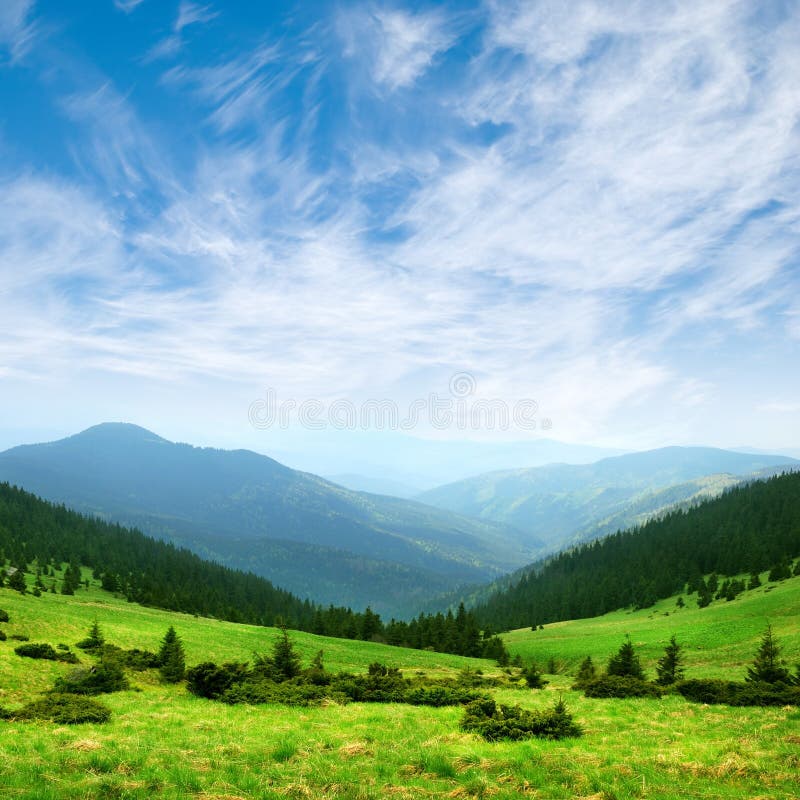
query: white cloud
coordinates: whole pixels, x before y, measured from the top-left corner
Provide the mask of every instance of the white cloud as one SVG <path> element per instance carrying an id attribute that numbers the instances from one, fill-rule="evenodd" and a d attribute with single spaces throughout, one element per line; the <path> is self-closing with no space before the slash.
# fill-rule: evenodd
<path id="1" fill-rule="evenodd" d="M 128 14 L 134 11 L 134 10 L 146 0 L 113 0 L 116 8 L 124 13 Z"/>
<path id="2" fill-rule="evenodd" d="M 220 14 L 212 9 L 210 5 L 202 5 L 182 0 L 179 7 L 178 16 L 174 26 L 175 33 L 179 33 L 188 26 L 195 24 L 205 24 L 215 19 Z"/>
<path id="3" fill-rule="evenodd" d="M 145 59 L 147 61 L 153 61 L 174 56 L 180 51 L 183 45 L 183 39 L 182 34 L 185 29 L 193 25 L 206 24 L 219 17 L 219 12 L 214 11 L 210 5 L 202 5 L 183 0 L 179 6 L 177 16 L 173 28 L 173 33 L 155 44 L 147 53 Z"/>
<path id="4" fill-rule="evenodd" d="M 0 261 L 5 288 L 0 310 L 16 332 L 0 349 L 0 370 L 44 376 L 75 368 L 169 384 L 195 380 L 225 386 L 245 412 L 253 391 L 271 384 L 287 397 L 364 398 L 403 384 L 411 392 L 446 391 L 448 373 L 467 368 L 498 397 L 533 397 L 553 420 L 555 438 L 647 444 L 702 438 L 714 416 L 736 422 L 736 410 L 720 414 L 718 399 L 735 385 L 672 349 L 714 347 L 725 361 L 728 336 L 799 334 L 797 308 L 779 310 L 797 296 L 798 203 L 798 17 L 789 16 L 767 36 L 754 37 L 738 3 L 615 6 L 579 2 L 567 13 L 557 4 L 495 4 L 483 45 L 458 92 L 428 95 L 419 80 L 453 42 L 453 23 L 440 12 L 417 14 L 394 9 L 339 15 L 337 31 L 348 38 L 351 58 L 369 69 L 368 95 L 391 120 L 380 90 L 409 90 L 421 116 L 433 109 L 443 120 L 439 141 L 357 140 L 358 118 L 336 143 L 334 165 L 319 168 L 311 154 L 318 103 L 314 83 L 331 65 L 310 39 L 295 47 L 268 43 L 203 66 L 177 66 L 165 73 L 164 84 L 199 100 L 212 130 L 190 171 L 177 178 L 167 151 L 111 83 L 69 96 L 63 106 L 87 135 L 76 156 L 83 170 L 71 183 L 28 177 L 3 186 Z M 381 223 L 407 232 L 396 242 L 373 237 L 369 189 L 406 175 L 413 186 Z M 468 144 L 460 134 L 465 126 L 505 125 L 493 145 Z M 293 120 L 279 101 L 304 76 L 303 113 Z M 212 13 L 205 7 L 183 5 L 175 31 Z M 284 134 L 298 118 L 300 130 L 287 149 Z M 153 192 L 160 202 L 143 213 L 141 198 Z"/>
<path id="5" fill-rule="evenodd" d="M 378 85 L 392 90 L 413 85 L 432 65 L 437 55 L 451 46 L 456 38 L 456 34 L 446 18 L 440 12 L 411 13 L 401 9 L 385 7 L 360 7 L 341 14 L 338 21 L 338 29 L 345 43 L 345 56 L 359 60 L 366 59 L 374 82 Z"/>
<path id="6" fill-rule="evenodd" d="M 39 30 L 37 24 L 30 20 L 36 0 L 4 0 L 0 7 L 0 55 L 4 48 L 8 50 L 12 64 L 24 57 L 32 47 Z"/>

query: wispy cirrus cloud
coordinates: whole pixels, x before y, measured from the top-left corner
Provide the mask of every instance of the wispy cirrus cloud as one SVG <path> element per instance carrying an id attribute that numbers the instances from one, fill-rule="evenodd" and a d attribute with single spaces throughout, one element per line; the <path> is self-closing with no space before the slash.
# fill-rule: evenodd
<path id="1" fill-rule="evenodd" d="M 114 6 L 119 10 L 127 14 L 132 12 L 146 0 L 113 0 Z"/>
<path id="2" fill-rule="evenodd" d="M 436 11 L 421 11 L 414 13 L 398 7 L 369 6 L 352 8 L 341 13 L 337 21 L 337 28 L 345 46 L 345 56 L 366 63 L 375 84 L 393 90 L 410 86 L 430 68 L 438 55 L 449 48 L 457 38 L 456 24 L 443 13 Z"/>
<path id="3" fill-rule="evenodd" d="M 32 19 L 35 4 L 35 0 L 4 0 L 3 4 L 0 4 L 0 59 L 3 54 L 3 50 L 7 51 L 7 56 L 12 64 L 23 58 L 33 45 L 40 29 L 35 20 Z"/>
<path id="4" fill-rule="evenodd" d="M 635 446 L 681 440 L 723 441 L 739 420 L 736 404 L 758 405 L 755 382 L 738 373 L 756 368 L 763 347 L 786 353 L 797 335 L 800 96 L 793 80 L 799 69 L 800 15 L 789 9 L 761 18 L 757 4 L 720 2 L 629 5 L 580 1 L 567 11 L 548 3 L 491 3 L 470 17 L 369 4 L 310 21 L 299 33 L 266 32 L 244 47 L 197 54 L 166 70 L 152 89 L 181 104 L 185 131 L 178 146 L 136 106 L 142 99 L 103 80 L 59 100 L 75 138 L 76 173 L 59 180 L 30 174 L 7 182 L 0 275 L 30 261 L 33 279 L 48 287 L 46 308 L 20 282 L 8 281 L 2 302 L 24 330 L 2 354 L 2 366 L 50 374 L 74 367 L 140 378 L 164 385 L 200 379 L 240 402 L 242 387 L 278 386 L 286 395 L 361 398 L 389 391 L 420 393 L 445 386 L 452 371 L 469 368 L 496 397 L 537 399 L 556 425 L 552 435 Z M 173 33 L 211 20 L 209 7 L 182 4 Z M 790 396 L 797 382 L 784 371 L 762 378 L 776 396 Z M 765 412 L 749 421 L 754 439 L 777 438 L 778 427 Z M 35 197 L 53 197 L 36 227 Z M 454 54 L 466 34 L 471 44 Z"/>
<path id="5" fill-rule="evenodd" d="M 214 10 L 210 5 L 203 5 L 185 0 L 181 0 L 171 34 L 158 42 L 147 53 L 146 60 L 150 61 L 175 56 L 181 49 L 183 45 L 183 31 L 193 25 L 200 25 L 209 23 L 219 16 L 219 12 Z"/>

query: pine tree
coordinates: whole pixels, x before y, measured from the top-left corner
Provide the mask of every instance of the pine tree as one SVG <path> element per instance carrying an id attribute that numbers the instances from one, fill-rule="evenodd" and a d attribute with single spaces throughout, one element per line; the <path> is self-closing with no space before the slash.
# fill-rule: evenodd
<path id="1" fill-rule="evenodd" d="M 754 589 L 759 587 L 762 585 L 758 571 L 753 571 L 750 576 L 748 583 L 748 589 Z"/>
<path id="2" fill-rule="evenodd" d="M 162 679 L 168 683 L 177 683 L 183 679 L 185 671 L 185 655 L 182 643 L 173 626 L 170 626 L 162 641 L 158 656 L 159 669 Z"/>
<path id="3" fill-rule="evenodd" d="M 587 656 L 581 664 L 576 677 L 575 688 L 580 689 L 584 688 L 597 677 L 597 671 L 591 656 Z"/>
<path id="4" fill-rule="evenodd" d="M 754 659 L 753 666 L 748 668 L 746 680 L 752 682 L 778 683 L 780 682 L 788 684 L 791 682 L 791 676 L 780 657 L 781 648 L 773 635 L 771 625 L 768 625 Z"/>
<path id="5" fill-rule="evenodd" d="M 17 591 L 22 594 L 26 594 L 27 588 L 24 573 L 21 569 L 18 569 L 7 578 L 8 587 Z"/>
<path id="6" fill-rule="evenodd" d="M 280 635 L 273 645 L 271 662 L 277 674 L 286 680 L 296 677 L 301 672 L 300 659 L 289 636 L 285 627 L 281 627 L 281 635 Z"/>
<path id="7" fill-rule="evenodd" d="M 76 646 L 82 649 L 89 651 L 97 650 L 103 647 L 105 640 L 97 620 L 95 620 L 90 628 L 86 638 L 82 641 L 78 642 Z"/>
<path id="8" fill-rule="evenodd" d="M 664 656 L 658 660 L 656 668 L 657 676 L 657 683 L 665 686 L 673 684 L 681 680 L 684 674 L 682 650 L 681 646 L 677 642 L 674 634 L 665 649 Z"/>
<path id="9" fill-rule="evenodd" d="M 791 562 L 785 558 L 773 566 L 768 575 L 768 581 L 773 582 L 781 581 L 791 577 Z"/>
<path id="10" fill-rule="evenodd" d="M 535 662 L 532 662 L 522 673 L 528 687 L 532 689 L 542 689 L 549 682 L 544 679 L 540 670 Z"/>
<path id="11" fill-rule="evenodd" d="M 617 653 L 609 659 L 607 670 L 608 675 L 628 676 L 637 678 L 641 680 L 645 680 L 645 676 L 638 656 L 635 652 L 629 636 L 625 636 L 627 637 Z"/>

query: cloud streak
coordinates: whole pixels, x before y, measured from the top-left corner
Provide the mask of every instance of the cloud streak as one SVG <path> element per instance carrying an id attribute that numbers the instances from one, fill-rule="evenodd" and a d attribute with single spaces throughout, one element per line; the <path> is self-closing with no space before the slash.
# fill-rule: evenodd
<path id="1" fill-rule="evenodd" d="M 632 5 L 580 2 L 566 10 L 549 3 L 491 3 L 469 18 L 376 5 L 352 7 L 288 33 L 266 33 L 225 53 L 187 50 L 151 86 L 193 118 L 188 158 L 112 79 L 60 98 L 60 108 L 82 141 L 75 151 L 76 173 L 56 178 L 34 168 L 5 180 L 0 260 L 2 310 L 20 326 L 0 354 L 2 369 L 32 376 L 82 369 L 156 382 L 209 381 L 232 397 L 271 384 L 289 396 L 364 397 L 393 391 L 421 393 L 446 387 L 449 372 L 469 368 L 496 397 L 537 399 L 556 425 L 553 436 L 632 446 L 711 436 L 722 442 L 737 414 L 718 400 L 749 389 L 734 367 L 756 361 L 763 346 L 785 349 L 798 340 L 799 134 L 800 15 L 790 9 L 763 19 L 756 4 L 720 2 Z M 178 39 L 186 26 L 226 20 L 208 7 L 183 2 L 172 32 Z M 776 373 L 764 378 L 776 396 L 790 396 L 797 382 Z M 763 412 L 751 435 L 767 441 L 779 431 Z M 694 358 L 698 343 L 714 351 L 709 360 Z"/>

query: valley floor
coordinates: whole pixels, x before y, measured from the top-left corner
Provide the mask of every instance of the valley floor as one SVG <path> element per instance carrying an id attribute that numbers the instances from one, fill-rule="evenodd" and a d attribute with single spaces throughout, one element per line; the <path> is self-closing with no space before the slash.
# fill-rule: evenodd
<path id="1" fill-rule="evenodd" d="M 542 709 L 562 695 L 586 733 L 581 739 L 492 744 L 458 730 L 462 709 L 352 703 L 309 708 L 229 706 L 196 698 L 183 688 L 161 685 L 155 672 L 131 673 L 134 689 L 101 698 L 115 713 L 109 725 L 58 726 L 40 722 L 0 722 L 0 797 L 46 800 L 89 798 L 189 798 L 227 800 L 258 798 L 535 798 L 792 798 L 800 795 L 800 711 L 796 708 L 737 708 L 700 706 L 671 695 L 660 700 L 591 700 L 570 689 L 575 661 L 590 653 L 600 665 L 629 631 L 648 669 L 672 632 L 688 645 L 690 676 L 727 674 L 732 666 L 738 679 L 769 618 L 791 661 L 799 656 L 800 579 L 792 579 L 761 593 L 747 593 L 731 603 L 673 613 L 666 603 L 653 610 L 549 626 L 543 631 L 517 631 L 506 636 L 511 652 L 536 657 L 542 666 L 551 656 L 566 674 L 547 676 L 550 683 L 544 690 L 490 690 L 500 702 Z M 153 650 L 171 623 L 184 640 L 189 665 L 204 660 L 246 660 L 269 649 L 276 631 L 139 608 L 94 589 L 71 598 L 48 594 L 37 599 L 0 588 L 0 605 L 12 619 L 1 627 L 9 634 L 26 634 L 34 641 L 75 644 L 96 618 L 110 643 Z M 328 669 L 362 671 L 374 660 L 433 675 L 453 673 L 467 663 L 488 673 L 498 669 L 489 662 L 293 633 L 292 637 L 306 662 L 322 648 Z M 69 666 L 17 657 L 11 640 L 0 642 L 0 705 L 12 709 L 46 688 Z"/>

